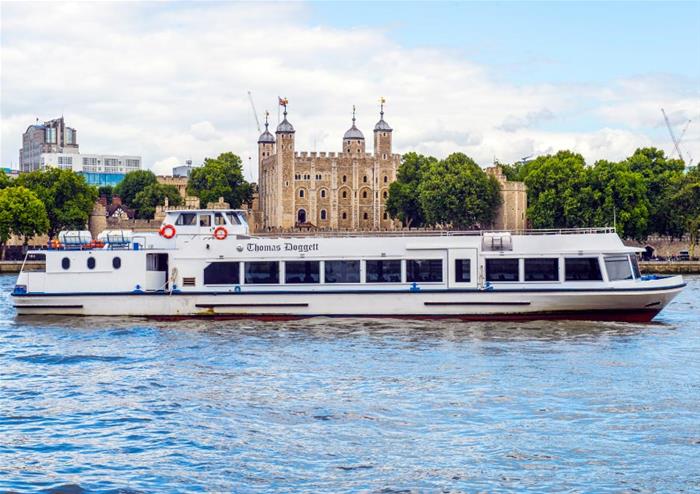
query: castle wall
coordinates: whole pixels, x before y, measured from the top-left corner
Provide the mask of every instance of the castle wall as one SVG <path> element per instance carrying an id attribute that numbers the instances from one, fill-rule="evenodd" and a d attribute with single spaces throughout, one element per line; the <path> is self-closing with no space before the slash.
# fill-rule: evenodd
<path id="1" fill-rule="evenodd" d="M 500 166 L 495 166 L 486 169 L 486 173 L 497 178 L 501 188 L 502 203 L 497 213 L 494 228 L 498 230 L 523 230 L 527 228 L 527 219 L 526 215 L 527 205 L 527 186 L 522 182 L 509 181 L 503 174 Z"/>

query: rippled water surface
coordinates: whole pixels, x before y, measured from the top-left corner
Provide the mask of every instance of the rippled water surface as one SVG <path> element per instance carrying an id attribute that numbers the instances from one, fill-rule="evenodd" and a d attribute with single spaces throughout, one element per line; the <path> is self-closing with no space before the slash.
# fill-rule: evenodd
<path id="1" fill-rule="evenodd" d="M 498 492 L 700 492 L 700 278 L 691 279 L 686 291 L 650 325 L 573 322 L 483 323 L 330 320 L 322 319 L 283 323 L 190 321 L 165 323 L 134 319 L 15 318 L 8 293 L 15 277 L 0 277 L 0 491 L 99 492 L 397 492 L 401 491 Z"/>

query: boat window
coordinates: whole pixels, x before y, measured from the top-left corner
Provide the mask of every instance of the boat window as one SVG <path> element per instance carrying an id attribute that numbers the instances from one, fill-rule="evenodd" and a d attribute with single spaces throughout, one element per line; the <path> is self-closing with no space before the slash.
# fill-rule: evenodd
<path id="1" fill-rule="evenodd" d="M 406 260 L 407 282 L 442 282 L 442 260 L 438 259 L 430 259 L 426 260 Z"/>
<path id="2" fill-rule="evenodd" d="M 204 268 L 204 285 L 222 285 L 239 284 L 240 280 L 239 267 L 239 262 L 212 262 Z"/>
<path id="3" fill-rule="evenodd" d="M 228 218 L 230 223 L 233 225 L 239 225 L 241 224 L 240 220 L 238 216 L 235 212 L 228 212 L 226 214 Z"/>
<path id="4" fill-rule="evenodd" d="M 87 265 L 88 269 L 92 269 L 91 270 L 95 268 L 96 262 L 94 257 L 89 257 L 87 260 Z"/>
<path id="5" fill-rule="evenodd" d="M 285 264 L 285 283 L 320 283 L 320 263 L 317 261 L 287 261 Z"/>
<path id="6" fill-rule="evenodd" d="M 634 276 L 634 277 L 638 279 L 641 278 L 641 275 L 639 266 L 637 256 L 631 253 L 630 258 L 632 265 Z"/>
<path id="7" fill-rule="evenodd" d="M 531 259 L 524 259 L 525 281 L 559 281 L 559 260 L 556 258 L 529 258 Z"/>
<path id="8" fill-rule="evenodd" d="M 258 262 L 245 262 L 245 284 L 275 284 L 279 283 L 279 263 L 275 261 L 262 261 Z"/>
<path id="9" fill-rule="evenodd" d="M 211 225 L 211 216 L 208 214 L 200 214 L 199 217 L 199 221 L 200 227 L 210 227 Z"/>
<path id="10" fill-rule="evenodd" d="M 519 281 L 519 259 L 486 259 L 486 280 L 494 282 L 515 282 Z"/>
<path id="11" fill-rule="evenodd" d="M 351 260 L 349 261 L 325 261 L 325 283 L 360 283 L 360 260 Z"/>
<path id="12" fill-rule="evenodd" d="M 455 282 L 460 283 L 467 283 L 471 282 L 471 259 L 455 259 Z"/>
<path id="13" fill-rule="evenodd" d="M 162 272 L 167 271 L 167 266 L 168 254 L 157 254 L 147 254 L 146 258 L 147 262 L 147 271 L 155 271 Z"/>
<path id="14" fill-rule="evenodd" d="M 598 259 L 596 256 L 591 258 L 565 258 L 565 281 L 602 281 L 602 276 Z"/>
<path id="15" fill-rule="evenodd" d="M 368 260 L 366 263 L 366 282 L 371 283 L 378 283 L 382 282 L 395 283 L 401 283 L 401 260 Z"/>
<path id="16" fill-rule="evenodd" d="M 225 219 L 222 213 L 218 212 L 214 214 L 214 224 L 217 225 L 224 225 L 226 224 Z"/>
<path id="17" fill-rule="evenodd" d="M 632 269 L 627 255 L 621 256 L 606 256 L 604 259 L 609 281 L 628 280 L 633 278 Z"/>
<path id="18" fill-rule="evenodd" d="M 120 269 L 121 265 L 121 261 L 120 257 L 114 257 L 112 261 L 113 268 L 116 269 Z"/>
<path id="19" fill-rule="evenodd" d="M 64 257 L 61 262 L 61 265 L 64 270 L 68 270 L 70 267 L 70 260 L 68 257 Z"/>
<path id="20" fill-rule="evenodd" d="M 196 225 L 196 213 L 181 213 L 177 219 L 175 223 L 177 225 Z"/>

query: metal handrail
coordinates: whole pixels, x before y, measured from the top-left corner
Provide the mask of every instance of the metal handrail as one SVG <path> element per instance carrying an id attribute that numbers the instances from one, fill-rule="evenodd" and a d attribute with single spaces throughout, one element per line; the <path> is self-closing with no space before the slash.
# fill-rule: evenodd
<path id="1" fill-rule="evenodd" d="M 316 230 L 312 231 L 286 232 L 258 232 L 251 234 L 251 237 L 280 238 L 295 237 L 326 237 L 330 238 L 341 237 L 365 237 L 372 236 L 395 237 L 436 237 L 502 235 L 563 235 L 586 234 L 604 234 L 617 232 L 614 227 L 593 227 L 589 228 L 538 229 L 512 230 L 468 230 L 464 231 L 454 230 L 392 230 L 338 231 L 323 231 Z"/>

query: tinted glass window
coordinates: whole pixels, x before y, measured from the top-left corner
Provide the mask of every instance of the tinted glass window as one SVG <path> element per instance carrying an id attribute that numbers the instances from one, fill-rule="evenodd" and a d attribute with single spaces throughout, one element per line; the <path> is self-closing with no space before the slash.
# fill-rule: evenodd
<path id="1" fill-rule="evenodd" d="M 222 213 L 217 212 L 214 216 L 214 224 L 217 225 L 225 225 L 226 223 L 224 217 Z"/>
<path id="2" fill-rule="evenodd" d="M 260 261 L 262 262 L 249 262 L 245 263 L 245 284 L 275 284 L 279 283 L 279 263 L 275 261 L 269 262 Z"/>
<path id="3" fill-rule="evenodd" d="M 598 258 L 567 258 L 565 261 L 565 277 L 566 281 L 598 281 L 602 280 L 602 276 L 599 265 Z"/>
<path id="4" fill-rule="evenodd" d="M 641 275 L 639 266 L 637 256 L 631 253 L 630 258 L 632 265 L 633 271 L 635 278 L 641 278 Z"/>
<path id="5" fill-rule="evenodd" d="M 200 214 L 200 226 L 204 227 L 208 227 L 211 226 L 211 216 L 207 214 Z"/>
<path id="6" fill-rule="evenodd" d="M 438 259 L 432 259 L 428 260 L 406 260 L 407 282 L 442 282 L 442 260 Z"/>
<path id="7" fill-rule="evenodd" d="M 232 225 L 236 225 L 240 224 L 240 221 L 237 214 L 233 212 L 228 212 L 226 214 L 229 220 L 229 221 Z"/>
<path id="8" fill-rule="evenodd" d="M 632 271 L 628 256 L 612 256 L 604 258 L 609 281 L 612 281 L 633 279 Z"/>
<path id="9" fill-rule="evenodd" d="M 64 270 L 66 270 L 70 268 L 70 259 L 66 257 L 64 257 L 61 262 L 61 265 Z"/>
<path id="10" fill-rule="evenodd" d="M 120 257 L 114 257 L 112 261 L 113 268 L 116 269 L 120 269 L 121 265 L 121 261 Z"/>
<path id="11" fill-rule="evenodd" d="M 525 277 L 525 281 L 559 281 L 559 276 L 558 272 L 559 266 L 559 260 L 555 258 L 533 258 L 533 259 L 524 259 Z"/>
<path id="12" fill-rule="evenodd" d="M 486 259 L 486 280 L 496 282 L 517 282 L 519 279 L 519 263 L 518 259 Z"/>
<path id="13" fill-rule="evenodd" d="M 320 283 L 320 263 L 317 261 L 287 261 L 285 264 L 285 283 Z"/>
<path id="14" fill-rule="evenodd" d="M 391 282 L 396 283 L 401 282 L 401 261 L 397 260 L 368 260 L 366 263 L 366 280 L 368 283 L 383 282 Z"/>
<path id="15" fill-rule="evenodd" d="M 354 260 L 352 261 L 325 261 L 325 283 L 360 283 L 360 260 Z"/>
<path id="16" fill-rule="evenodd" d="M 239 262 L 213 262 L 204 269 L 204 284 L 207 285 L 230 284 L 239 284 Z"/>
<path id="17" fill-rule="evenodd" d="M 182 213 L 180 215 L 176 221 L 176 225 L 196 225 L 196 213 Z"/>
<path id="18" fill-rule="evenodd" d="M 471 271 L 470 273 L 471 265 L 471 259 L 455 259 L 455 282 L 462 283 L 469 283 L 471 280 Z"/>
<path id="19" fill-rule="evenodd" d="M 87 260 L 87 265 L 88 269 L 94 269 L 96 264 L 95 258 L 93 257 L 89 257 Z"/>

